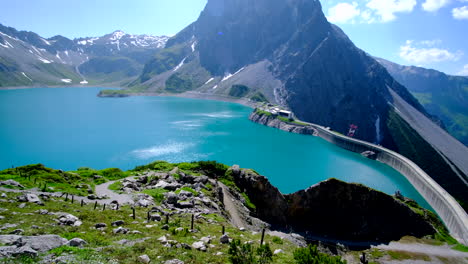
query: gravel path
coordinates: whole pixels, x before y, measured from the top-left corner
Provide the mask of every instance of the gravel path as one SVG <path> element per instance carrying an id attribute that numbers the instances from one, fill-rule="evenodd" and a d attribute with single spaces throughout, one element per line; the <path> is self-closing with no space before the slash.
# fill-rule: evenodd
<path id="1" fill-rule="evenodd" d="M 223 202 L 225 209 L 229 214 L 231 219 L 231 223 L 235 226 L 239 228 L 247 226 L 243 220 L 240 216 L 237 208 L 239 207 L 234 203 L 235 199 L 230 193 L 227 186 L 220 182 L 218 182 L 219 186 L 222 188 L 223 192 Z"/>
<path id="2" fill-rule="evenodd" d="M 109 189 L 110 185 L 116 182 L 117 181 L 111 181 L 95 186 L 95 191 L 98 196 L 106 196 L 110 198 L 102 201 L 107 201 L 109 202 L 117 200 L 119 204 L 133 204 L 133 199 L 132 195 L 128 194 L 119 194 Z M 126 179 L 130 179 L 135 177 L 134 176 L 126 178 Z"/>
<path id="3" fill-rule="evenodd" d="M 119 194 L 107 188 L 116 181 L 111 181 L 96 186 L 95 191 L 97 196 L 108 196 L 108 199 L 94 200 L 88 199 L 87 197 L 79 196 L 74 195 L 74 200 L 81 202 L 82 199 L 86 203 L 93 203 L 97 201 L 98 204 L 108 204 L 115 200 L 119 202 L 119 204 L 132 204 L 134 203 L 132 195 L 128 194 Z M 42 194 L 47 195 L 54 197 L 61 197 L 63 193 L 58 193 L 42 192 L 37 190 L 37 188 L 23 190 L 15 189 L 11 189 L 0 187 L 0 191 L 3 192 L 26 193 L 30 193 L 38 195 Z M 135 177 L 133 176 L 126 178 L 129 179 Z M 71 199 L 71 195 L 68 195 L 69 199 Z"/>

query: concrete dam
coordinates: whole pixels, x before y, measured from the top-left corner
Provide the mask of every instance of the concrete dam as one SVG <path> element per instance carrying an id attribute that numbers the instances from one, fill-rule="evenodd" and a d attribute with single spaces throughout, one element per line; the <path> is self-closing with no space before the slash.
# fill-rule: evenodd
<path id="1" fill-rule="evenodd" d="M 308 123 L 308 126 L 302 126 L 290 123 L 283 122 L 275 117 L 259 114 L 255 111 L 250 115 L 249 119 L 255 122 L 272 127 L 278 128 L 289 132 L 319 136 L 327 141 L 347 150 L 358 153 L 369 151 L 376 153 L 376 160 L 386 164 L 394 168 L 407 178 L 407 179 L 437 213 L 453 237 L 462 244 L 468 245 L 468 215 L 455 199 L 417 165 L 407 158 L 395 152 L 380 146 L 352 138 L 339 134 L 319 125 Z"/>

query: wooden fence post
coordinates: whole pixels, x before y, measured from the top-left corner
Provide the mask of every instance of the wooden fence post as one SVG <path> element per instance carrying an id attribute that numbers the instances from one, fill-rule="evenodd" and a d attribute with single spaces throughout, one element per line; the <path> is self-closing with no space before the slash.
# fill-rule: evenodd
<path id="1" fill-rule="evenodd" d="M 265 228 L 264 230 L 263 228 L 261 237 L 261 241 L 260 245 L 263 245 L 264 238 L 265 232 Z"/>

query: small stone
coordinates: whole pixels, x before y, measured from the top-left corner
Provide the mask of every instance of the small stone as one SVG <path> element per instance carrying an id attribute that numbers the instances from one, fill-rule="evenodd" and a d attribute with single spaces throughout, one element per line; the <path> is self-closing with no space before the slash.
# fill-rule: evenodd
<path id="1" fill-rule="evenodd" d="M 112 221 L 112 226 L 120 226 L 125 224 L 126 223 L 122 220 L 118 220 L 113 222 Z"/>
<path id="2" fill-rule="evenodd" d="M 18 208 L 22 209 L 27 205 L 24 203 L 20 203 L 22 204 L 18 205 Z"/>
<path id="3" fill-rule="evenodd" d="M 145 263 L 146 264 L 150 263 L 151 260 L 150 259 L 148 255 L 142 255 L 138 257 L 138 261 L 141 263 Z"/>
<path id="4" fill-rule="evenodd" d="M 219 256 L 224 254 L 222 252 L 218 252 L 214 255 Z"/>
<path id="5" fill-rule="evenodd" d="M 87 244 L 88 243 L 84 240 L 80 238 L 75 238 L 71 239 L 68 243 L 69 246 L 74 247 L 81 247 Z"/>
<path id="6" fill-rule="evenodd" d="M 161 242 L 162 243 L 166 243 L 167 241 L 167 240 L 166 236 L 163 236 L 157 239 L 157 240 Z"/>
<path id="7" fill-rule="evenodd" d="M 239 230 L 243 232 L 244 231 L 245 231 L 247 230 L 243 227 L 240 227 Z"/>
<path id="8" fill-rule="evenodd" d="M 206 244 L 209 244 L 211 242 L 211 238 L 209 237 L 203 237 L 199 240 Z"/>
<path id="9" fill-rule="evenodd" d="M 207 250 L 205 245 L 204 242 L 200 241 L 196 242 L 195 241 L 192 245 L 192 248 L 202 251 L 206 251 Z"/>
<path id="10" fill-rule="evenodd" d="M 39 229 L 40 227 L 36 225 L 32 225 L 31 228 L 34 229 Z"/>
<path id="11" fill-rule="evenodd" d="M 105 228 L 107 227 L 107 224 L 103 223 L 99 223 L 95 224 L 95 227 L 96 229 Z"/>
<path id="12" fill-rule="evenodd" d="M 184 264 L 184 262 L 178 259 L 174 259 L 172 260 L 168 260 L 163 263 L 165 264 Z"/>
<path id="13" fill-rule="evenodd" d="M 37 211 L 36 212 L 41 215 L 45 215 L 49 214 L 49 211 L 44 209 L 41 209 Z"/>
<path id="14" fill-rule="evenodd" d="M 24 231 L 23 229 L 17 229 L 11 232 L 10 233 L 10 234 L 15 235 L 19 235 L 25 232 Z"/>
<path id="15" fill-rule="evenodd" d="M 113 229 L 113 233 L 116 234 L 126 234 L 130 231 L 129 230 L 128 228 L 119 227 L 115 229 Z"/>
<path id="16" fill-rule="evenodd" d="M 229 243 L 229 236 L 225 234 L 221 236 L 220 239 L 220 243 L 225 244 Z"/>
<path id="17" fill-rule="evenodd" d="M 1 196 L 2 198 L 6 198 L 8 196 L 4 193 L 2 193 Z"/>
<path id="18" fill-rule="evenodd" d="M 282 253 L 283 253 L 285 252 L 281 249 L 277 249 L 272 253 L 275 255 Z"/>
<path id="19" fill-rule="evenodd" d="M 166 224 L 162 226 L 161 229 L 165 230 L 169 230 L 169 226 Z"/>

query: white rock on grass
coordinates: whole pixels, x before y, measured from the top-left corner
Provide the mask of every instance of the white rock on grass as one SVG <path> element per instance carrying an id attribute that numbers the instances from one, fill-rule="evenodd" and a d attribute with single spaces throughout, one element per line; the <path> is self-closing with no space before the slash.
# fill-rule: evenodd
<path id="1" fill-rule="evenodd" d="M 277 249 L 272 253 L 275 255 L 282 253 L 283 253 L 285 252 L 281 249 Z"/>
<path id="2" fill-rule="evenodd" d="M 166 264 L 184 264 L 184 262 L 178 259 L 174 259 L 172 260 L 168 260 L 165 262 L 163 263 Z"/>
<path id="3" fill-rule="evenodd" d="M 205 242 L 199 241 L 198 242 L 194 242 L 192 245 L 192 248 L 202 251 L 206 251 L 207 249 L 204 243 Z"/>
<path id="4" fill-rule="evenodd" d="M 138 261 L 141 263 L 147 264 L 151 262 L 151 261 L 148 255 L 142 255 L 138 257 Z"/>

